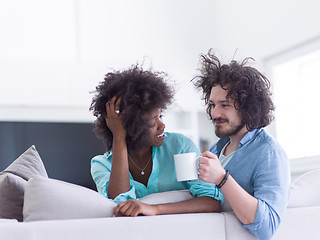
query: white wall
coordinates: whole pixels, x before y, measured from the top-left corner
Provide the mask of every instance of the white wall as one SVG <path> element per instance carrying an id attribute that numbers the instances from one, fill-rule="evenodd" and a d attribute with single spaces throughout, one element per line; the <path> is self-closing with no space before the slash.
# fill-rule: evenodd
<path id="1" fill-rule="evenodd" d="M 115 0 L 27 0 L 12 0 L 10 1 L 0 1 L 0 27 L 1 32 L 0 45 L 0 82 L 1 86 L 0 107 L 23 106 L 62 106 L 70 109 L 74 107 L 81 108 L 86 112 L 92 96 L 87 92 L 92 90 L 110 68 L 120 68 L 127 67 L 146 58 L 147 66 L 150 62 L 155 69 L 167 71 L 177 86 L 177 106 L 183 109 L 204 109 L 190 81 L 195 74 L 200 54 L 212 47 L 228 62 L 236 52 L 235 59 L 251 56 L 257 60 L 257 65 L 261 66 L 262 60 L 298 44 L 320 35 L 320 28 L 316 27 L 320 20 L 319 10 L 320 2 L 315 0 L 299 1 L 284 0 L 280 1 L 271 0 L 267 1 L 248 0 L 242 1 L 235 0 L 221 1 L 203 0 L 199 1 L 167 0 L 160 1 L 152 0 L 121 1 Z M 7 118 L 2 112 L 0 118 Z M 88 120 L 85 113 L 83 118 Z"/>
<path id="2" fill-rule="evenodd" d="M 229 58 L 232 58 L 237 48 L 236 59 L 250 56 L 256 59 L 257 63 L 260 64 L 262 60 L 276 54 L 314 38 L 320 36 L 320 29 L 318 26 L 320 19 L 319 11 L 320 7 L 320 2 L 316 0 L 283 0 L 279 1 L 275 0 L 246 0 L 244 1 L 230 0 L 224 1 L 215 1 L 215 7 L 219 10 L 215 12 L 215 21 L 217 21 L 214 31 L 217 37 L 213 47 Z"/>
<path id="3" fill-rule="evenodd" d="M 230 61 L 233 57 L 238 60 L 248 56 L 255 58 L 257 67 L 264 69 L 264 61 L 269 58 L 301 43 L 320 36 L 319 16 L 320 2 L 316 0 L 241 0 L 201 0 L 197 1 L 175 0 L 137 0 L 133 1 L 107 0 L 0 0 L 0 120 L 57 121 L 90 121 L 94 120 L 88 109 L 93 95 L 89 94 L 110 68 L 125 68 L 137 62 L 146 62 L 146 66 L 153 65 L 154 69 L 166 71 L 174 82 L 177 91 L 175 104 L 170 108 L 179 111 L 191 111 L 193 115 L 204 110 L 199 94 L 194 89 L 190 81 L 196 73 L 200 54 L 205 53 L 212 47 L 226 61 Z M 198 125 L 194 124 L 193 128 L 198 129 Z"/>
<path id="4" fill-rule="evenodd" d="M 198 60 L 199 54 L 206 51 L 214 41 L 208 30 L 215 22 L 211 11 L 214 7 L 214 3 L 210 1 L 158 1 L 142 0 L 136 1 L 72 0 L 28 0 L 13 0 L 0 2 L 0 19 L 2 36 L 0 40 L 0 81 L 1 87 L 0 104 L 1 110 L 0 119 L 5 120 L 29 119 L 40 120 L 53 118 L 67 121 L 74 118 L 67 115 L 62 111 L 59 117 L 52 108 L 61 107 L 73 114 L 73 109 L 82 109 L 83 113 L 78 121 L 91 121 L 88 111 L 92 95 L 89 94 L 110 68 L 125 68 L 137 62 L 146 62 L 145 66 L 153 65 L 155 70 L 166 71 L 173 80 L 177 90 L 177 99 L 176 106 L 182 110 L 198 109 L 202 107 L 199 96 L 187 98 L 185 96 L 194 96 L 195 92 L 190 81 L 194 75 Z M 36 109 L 33 116 L 26 116 L 18 113 L 26 108 Z M 47 114 L 43 116 L 43 109 L 47 107 Z"/>

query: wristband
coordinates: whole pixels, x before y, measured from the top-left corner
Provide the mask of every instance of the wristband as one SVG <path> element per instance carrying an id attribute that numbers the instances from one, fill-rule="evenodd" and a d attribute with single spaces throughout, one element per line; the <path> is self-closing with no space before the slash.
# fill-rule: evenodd
<path id="1" fill-rule="evenodd" d="M 219 184 L 217 186 L 219 189 L 224 185 L 227 180 L 229 176 L 229 172 L 227 169 L 226 172 L 223 178 Z"/>

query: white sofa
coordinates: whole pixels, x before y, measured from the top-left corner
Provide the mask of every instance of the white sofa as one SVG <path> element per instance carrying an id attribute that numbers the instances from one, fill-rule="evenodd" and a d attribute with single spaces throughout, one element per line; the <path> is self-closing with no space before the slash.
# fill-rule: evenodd
<path id="1" fill-rule="evenodd" d="M 33 145 L 0 174 L 0 239 L 11 240 L 55 240 L 74 239 L 78 240 L 123 239 L 167 239 L 181 240 L 192 239 L 221 239 L 248 240 L 256 238 L 240 225 L 227 203 L 223 205 L 222 212 L 218 213 L 181 214 L 171 215 L 128 217 L 111 217 L 115 204 L 94 191 L 80 186 L 48 178 L 39 155 Z M 320 169 L 311 171 L 296 179 L 292 186 L 292 193 L 286 214 L 280 226 L 273 239 L 320 239 L 320 180 Z M 149 203 L 159 203 L 183 200 L 192 197 L 188 191 L 173 191 L 149 195 L 140 200 Z"/>

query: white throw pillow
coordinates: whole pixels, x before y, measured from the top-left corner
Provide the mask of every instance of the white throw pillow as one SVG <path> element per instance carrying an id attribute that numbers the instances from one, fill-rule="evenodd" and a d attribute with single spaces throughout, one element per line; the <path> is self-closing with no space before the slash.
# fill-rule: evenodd
<path id="1" fill-rule="evenodd" d="M 104 197 L 96 191 L 77 185 L 58 180 L 40 177 L 34 177 L 29 180 L 25 192 L 23 215 L 24 221 L 52 220 L 71 219 L 93 218 L 106 217 L 112 217 L 116 204 L 112 201 Z"/>
<path id="2" fill-rule="evenodd" d="M 47 173 L 45 169 L 44 165 L 34 145 L 33 145 L 22 154 L 12 163 L 3 171 L 0 174 L 0 218 L 16 219 L 19 221 L 23 220 L 22 212 L 23 208 L 24 193 L 27 182 L 31 177 L 36 176 L 40 176 L 47 177 Z"/>
<path id="3" fill-rule="evenodd" d="M 289 200 L 288 207 L 290 208 L 305 207 L 309 207 L 320 206 L 320 193 L 319 189 L 320 185 L 320 169 L 316 169 L 308 172 L 297 178 L 294 182 L 291 187 L 291 196 Z"/>
<path id="4" fill-rule="evenodd" d="M 141 202 L 149 204 L 161 204 L 177 202 L 187 200 L 194 198 L 192 194 L 191 194 L 189 190 L 179 190 L 175 191 L 171 191 L 156 193 L 148 195 L 140 199 Z"/>

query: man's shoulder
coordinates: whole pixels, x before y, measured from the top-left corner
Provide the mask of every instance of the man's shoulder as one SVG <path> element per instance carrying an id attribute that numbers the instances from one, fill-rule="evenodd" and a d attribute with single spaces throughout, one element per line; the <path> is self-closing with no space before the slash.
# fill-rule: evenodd
<path id="1" fill-rule="evenodd" d="M 254 155 L 258 157 L 256 158 L 264 161 L 269 158 L 269 161 L 279 162 L 279 158 L 280 159 L 286 160 L 287 158 L 286 154 L 284 150 L 281 146 L 278 141 L 263 129 L 261 129 L 255 139 L 250 143 L 248 145 L 247 151 L 251 152 L 253 156 Z"/>
<path id="2" fill-rule="evenodd" d="M 281 148 L 281 147 L 278 141 L 273 137 L 264 129 L 260 129 L 260 131 L 259 131 L 254 139 L 253 143 L 259 146 L 268 146 L 268 148 Z"/>

